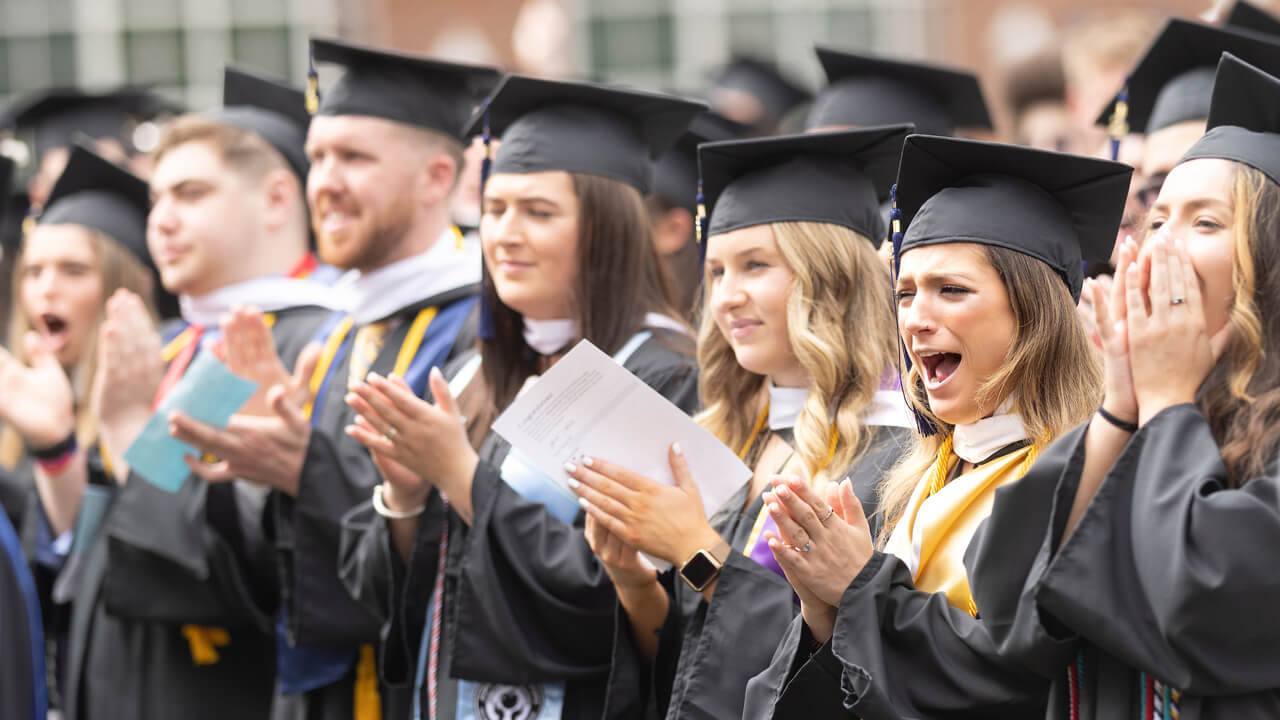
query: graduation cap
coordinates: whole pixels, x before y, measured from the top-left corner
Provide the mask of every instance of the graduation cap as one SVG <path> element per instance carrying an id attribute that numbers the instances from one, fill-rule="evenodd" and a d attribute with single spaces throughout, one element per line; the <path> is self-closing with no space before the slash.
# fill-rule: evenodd
<path id="1" fill-rule="evenodd" d="M 1225 18 L 1224 26 L 1271 35 L 1280 36 L 1280 19 L 1273 15 L 1244 0 L 1238 0 Z"/>
<path id="2" fill-rule="evenodd" d="M 37 221 L 37 225 L 76 224 L 99 231 L 123 246 L 148 267 L 154 267 L 146 243 L 146 227 L 150 204 L 148 183 L 79 144 L 74 144 L 66 167 L 55 183 Z"/>
<path id="3" fill-rule="evenodd" d="M 258 134 L 282 154 L 290 166 L 304 182 L 309 166 L 305 152 L 305 140 L 310 117 L 306 110 L 305 93 L 303 89 L 283 81 L 229 65 L 224 68 L 223 107 L 204 113 L 211 120 Z"/>
<path id="4" fill-rule="evenodd" d="M 310 42 L 312 56 L 315 61 L 336 63 L 347 70 L 321 97 L 316 114 L 324 116 L 351 115 L 372 116 L 443 133 L 465 142 L 463 130 L 478 103 L 503 74 L 492 67 L 447 62 L 416 55 L 382 50 L 332 39 L 312 38 Z"/>
<path id="5" fill-rule="evenodd" d="M 699 146 L 699 162 L 702 189 L 710 215 L 707 236 L 757 225 L 778 222 L 820 222 L 844 226 L 865 237 L 878 247 L 886 232 L 880 204 L 889 195 L 903 143 L 913 126 L 901 125 L 709 143 Z"/>
<path id="6" fill-rule="evenodd" d="M 1078 300 L 1083 280 L 1082 259 L 1109 259 L 1114 246 L 1127 195 L 1132 168 L 1121 163 L 1012 145 L 912 134 L 904 144 L 896 189 L 896 200 L 905 232 L 895 239 L 895 269 L 899 255 L 917 247 L 956 242 L 970 242 L 1014 250 L 1044 262 L 1062 277 L 1074 299 Z"/>
<path id="7" fill-rule="evenodd" d="M 763 129 L 776 124 L 789 111 L 812 97 L 810 92 L 788 78 L 773 64 L 754 57 L 739 55 L 721 68 L 713 81 L 709 95 L 717 111 L 724 112 L 734 120 L 752 125 L 757 129 Z M 758 118 L 735 118 L 717 99 L 716 95 L 719 90 L 730 90 L 747 94 L 759 101 L 761 113 Z"/>
<path id="8" fill-rule="evenodd" d="M 706 111 L 695 116 L 686 131 L 672 148 L 662 155 L 655 164 L 652 188 L 652 193 L 661 196 L 677 206 L 685 208 L 692 214 L 696 213 L 696 201 L 698 180 L 697 151 L 699 144 L 739 138 L 747 134 L 748 128 L 711 111 Z"/>
<path id="9" fill-rule="evenodd" d="M 647 194 L 652 186 L 653 162 L 675 144 L 697 114 L 708 109 L 705 103 L 668 95 L 590 83 L 549 80 L 511 74 L 503 80 L 469 124 L 467 132 L 498 136 L 503 140 L 490 169 L 494 173 L 529 173 L 553 170 L 593 174 L 624 182 Z"/>
<path id="10" fill-rule="evenodd" d="M 1257 68 L 1230 54 L 1224 54 L 1218 65 L 1209 116 L 1209 130 L 1187 153 L 1180 161 L 1208 158 L 1224 159 L 1239 162 L 1261 171 L 1273 181 L 1280 184 L 1280 79 Z"/>
<path id="11" fill-rule="evenodd" d="M 992 121 L 976 75 L 970 72 L 920 63 L 900 61 L 817 46 L 815 50 L 830 83 L 819 92 L 806 122 L 807 129 L 837 126 L 869 126 L 908 122 L 914 124 L 921 133 L 951 136 L 957 127 L 992 128 Z"/>
<path id="12" fill-rule="evenodd" d="M 43 90 L 21 98 L 7 109 L 0 124 L 18 131 L 34 130 L 36 161 L 52 148 L 70 146 L 78 133 L 94 139 L 114 138 L 132 152 L 132 140 L 125 135 L 130 129 L 131 122 L 181 110 L 179 106 L 144 88 L 128 87 L 105 92 L 90 92 L 76 88 L 56 88 Z"/>
<path id="13" fill-rule="evenodd" d="M 1268 69 L 1280 68 L 1280 38 L 1233 28 L 1219 28 L 1175 18 L 1168 21 L 1126 81 L 1127 121 L 1131 131 L 1149 134 L 1177 123 L 1207 118 L 1215 70 L 1222 52 L 1232 52 L 1247 61 Z M 1098 119 L 1099 124 L 1109 124 L 1112 110 L 1106 109 Z"/>

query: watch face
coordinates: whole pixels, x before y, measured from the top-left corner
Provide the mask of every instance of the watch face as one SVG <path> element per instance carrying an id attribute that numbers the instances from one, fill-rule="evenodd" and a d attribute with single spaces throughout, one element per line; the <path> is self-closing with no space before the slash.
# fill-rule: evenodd
<path id="1" fill-rule="evenodd" d="M 705 551 L 698 551 L 690 559 L 680 570 L 682 576 L 695 590 L 700 590 L 708 584 L 715 575 L 719 569 Z"/>

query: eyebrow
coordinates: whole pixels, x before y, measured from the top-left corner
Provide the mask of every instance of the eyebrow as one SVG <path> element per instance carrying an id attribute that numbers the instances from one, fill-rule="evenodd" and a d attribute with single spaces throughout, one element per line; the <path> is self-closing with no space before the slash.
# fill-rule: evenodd
<path id="1" fill-rule="evenodd" d="M 942 272 L 932 271 L 926 273 L 918 278 L 904 275 L 899 277 L 899 284 L 904 280 L 909 280 L 914 283 L 929 283 L 944 284 L 949 281 L 956 282 L 974 283 L 977 281 L 968 275 L 952 271 Z"/>
<path id="2" fill-rule="evenodd" d="M 490 195 L 486 194 L 483 199 L 485 201 L 491 201 L 514 202 L 518 203 L 529 204 L 542 202 L 559 208 L 559 203 L 551 199 L 541 196 L 521 196 L 510 199 L 501 195 Z"/>
<path id="3" fill-rule="evenodd" d="M 1209 207 L 1217 206 L 1220 209 L 1231 211 L 1231 204 L 1224 200 L 1216 198 L 1197 198 L 1184 204 L 1188 210 L 1193 211 Z M 1158 202 L 1152 206 L 1152 212 L 1158 209 L 1168 212 L 1169 202 Z"/>

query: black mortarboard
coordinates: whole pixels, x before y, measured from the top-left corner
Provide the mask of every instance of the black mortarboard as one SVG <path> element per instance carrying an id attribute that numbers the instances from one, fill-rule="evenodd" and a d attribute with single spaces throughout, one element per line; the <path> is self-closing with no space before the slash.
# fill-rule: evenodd
<path id="1" fill-rule="evenodd" d="M 503 139 L 491 166 L 491 173 L 528 173 L 552 170 L 586 173 L 619 180 L 647 194 L 651 186 L 653 162 L 683 135 L 695 115 L 708 109 L 704 103 L 669 95 L 588 83 L 548 80 L 511 74 L 502 81 L 470 123 L 469 134 L 485 131 Z"/>
<path id="2" fill-rule="evenodd" d="M 1187 153 L 1181 160 L 1213 158 L 1237 161 L 1261 171 L 1273 181 L 1280 184 L 1280 79 L 1240 60 L 1231 54 L 1224 54 L 1218 65 L 1207 132 Z"/>
<path id="3" fill-rule="evenodd" d="M 757 225 L 778 222 L 821 222 L 844 226 L 864 236 L 878 246 L 886 234 L 881 206 L 893 183 L 904 139 L 912 129 L 910 125 L 899 125 L 710 143 L 699 146 L 699 165 L 705 205 L 710 214 L 708 236 Z"/>
<path id="4" fill-rule="evenodd" d="M 811 93 L 784 75 L 774 64 L 750 56 L 738 56 L 721 68 L 713 81 L 709 95 L 717 112 L 723 109 L 717 105 L 716 91 L 722 89 L 743 92 L 757 99 L 761 106 L 761 116 L 748 123 L 757 129 L 768 129 L 784 117 L 789 111 L 812 97 Z M 732 118 L 743 122 L 747 119 Z"/>
<path id="5" fill-rule="evenodd" d="M 1012 145 L 913 134 L 904 144 L 895 196 L 905 230 L 895 250 L 895 258 L 915 247 L 954 242 L 970 242 L 1010 249 L 1041 260 L 1062 276 L 1074 299 L 1078 299 L 1083 281 L 1082 260 L 1110 258 L 1125 204 L 1132 168 L 1121 163 Z"/>
<path id="6" fill-rule="evenodd" d="M 255 133 L 272 145 L 285 159 L 304 182 L 309 166 L 305 152 L 305 140 L 310 117 L 306 110 L 304 89 L 248 70 L 227 65 L 224 70 L 223 107 L 204 113 L 209 119 Z"/>
<path id="7" fill-rule="evenodd" d="M 1175 18 L 1169 21 L 1129 76 L 1126 85 L 1129 129 L 1134 132 L 1148 134 L 1181 122 L 1207 118 L 1215 69 L 1222 52 L 1230 52 L 1264 68 L 1280 68 L 1280 45 L 1275 38 L 1234 28 L 1219 28 Z M 1109 124 L 1113 110 L 1107 107 L 1098 120 L 1098 124 Z"/>
<path id="8" fill-rule="evenodd" d="M 76 144 L 72 148 L 66 167 L 55 183 L 37 221 L 38 225 L 73 224 L 94 229 L 108 236 L 127 249 L 148 267 L 153 267 L 146 243 L 146 227 L 150 204 L 148 183 L 80 145 Z"/>
<path id="9" fill-rule="evenodd" d="M 864 55 L 819 46 L 815 49 L 830 83 L 819 92 L 806 122 L 806 128 L 842 126 L 871 126 L 898 123 L 913 123 L 922 134 L 952 135 L 957 127 L 992 128 L 992 122 L 976 75 L 970 72 L 924 64 Z"/>
<path id="10" fill-rule="evenodd" d="M 125 88 L 104 92 L 90 92 L 75 88 L 55 88 L 39 91 L 20 99 L 7 109 L 0 124 L 20 132 L 27 129 L 34 130 L 36 161 L 52 148 L 71 146 L 73 137 L 81 134 L 93 139 L 112 138 L 118 140 L 132 153 L 133 147 L 131 138 L 127 137 L 131 120 L 144 120 L 159 114 L 181 110 L 179 106 L 144 88 Z"/>
<path id="11" fill-rule="evenodd" d="M 748 128 L 711 111 L 706 111 L 695 116 L 688 129 L 671 149 L 664 153 L 655 164 L 652 188 L 652 193 L 661 196 L 677 206 L 686 208 L 691 214 L 696 213 L 696 203 L 698 178 L 697 155 L 698 145 L 705 142 L 714 142 L 739 138 L 747 133 Z"/>
<path id="12" fill-rule="evenodd" d="M 311 38 L 311 52 L 315 61 L 339 64 L 347 68 L 343 76 L 322 94 L 317 113 L 322 116 L 347 115 L 372 116 L 440 132 L 465 141 L 463 129 L 479 102 L 503 74 L 497 68 L 441 61 L 417 55 L 381 50 L 331 39 Z"/>
<path id="13" fill-rule="evenodd" d="M 1223 22 L 1225 26 L 1271 35 L 1280 36 L 1280 19 L 1269 13 L 1244 0 L 1238 0 L 1234 5 Z"/>

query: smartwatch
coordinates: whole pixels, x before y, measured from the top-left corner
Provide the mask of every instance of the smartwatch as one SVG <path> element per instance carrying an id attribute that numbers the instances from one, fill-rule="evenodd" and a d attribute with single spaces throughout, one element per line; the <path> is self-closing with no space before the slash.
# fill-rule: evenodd
<path id="1" fill-rule="evenodd" d="M 699 549 L 680 567 L 679 572 L 680 576 L 689 587 L 696 592 L 700 592 L 708 586 L 719 574 L 722 564 L 709 550 Z"/>

